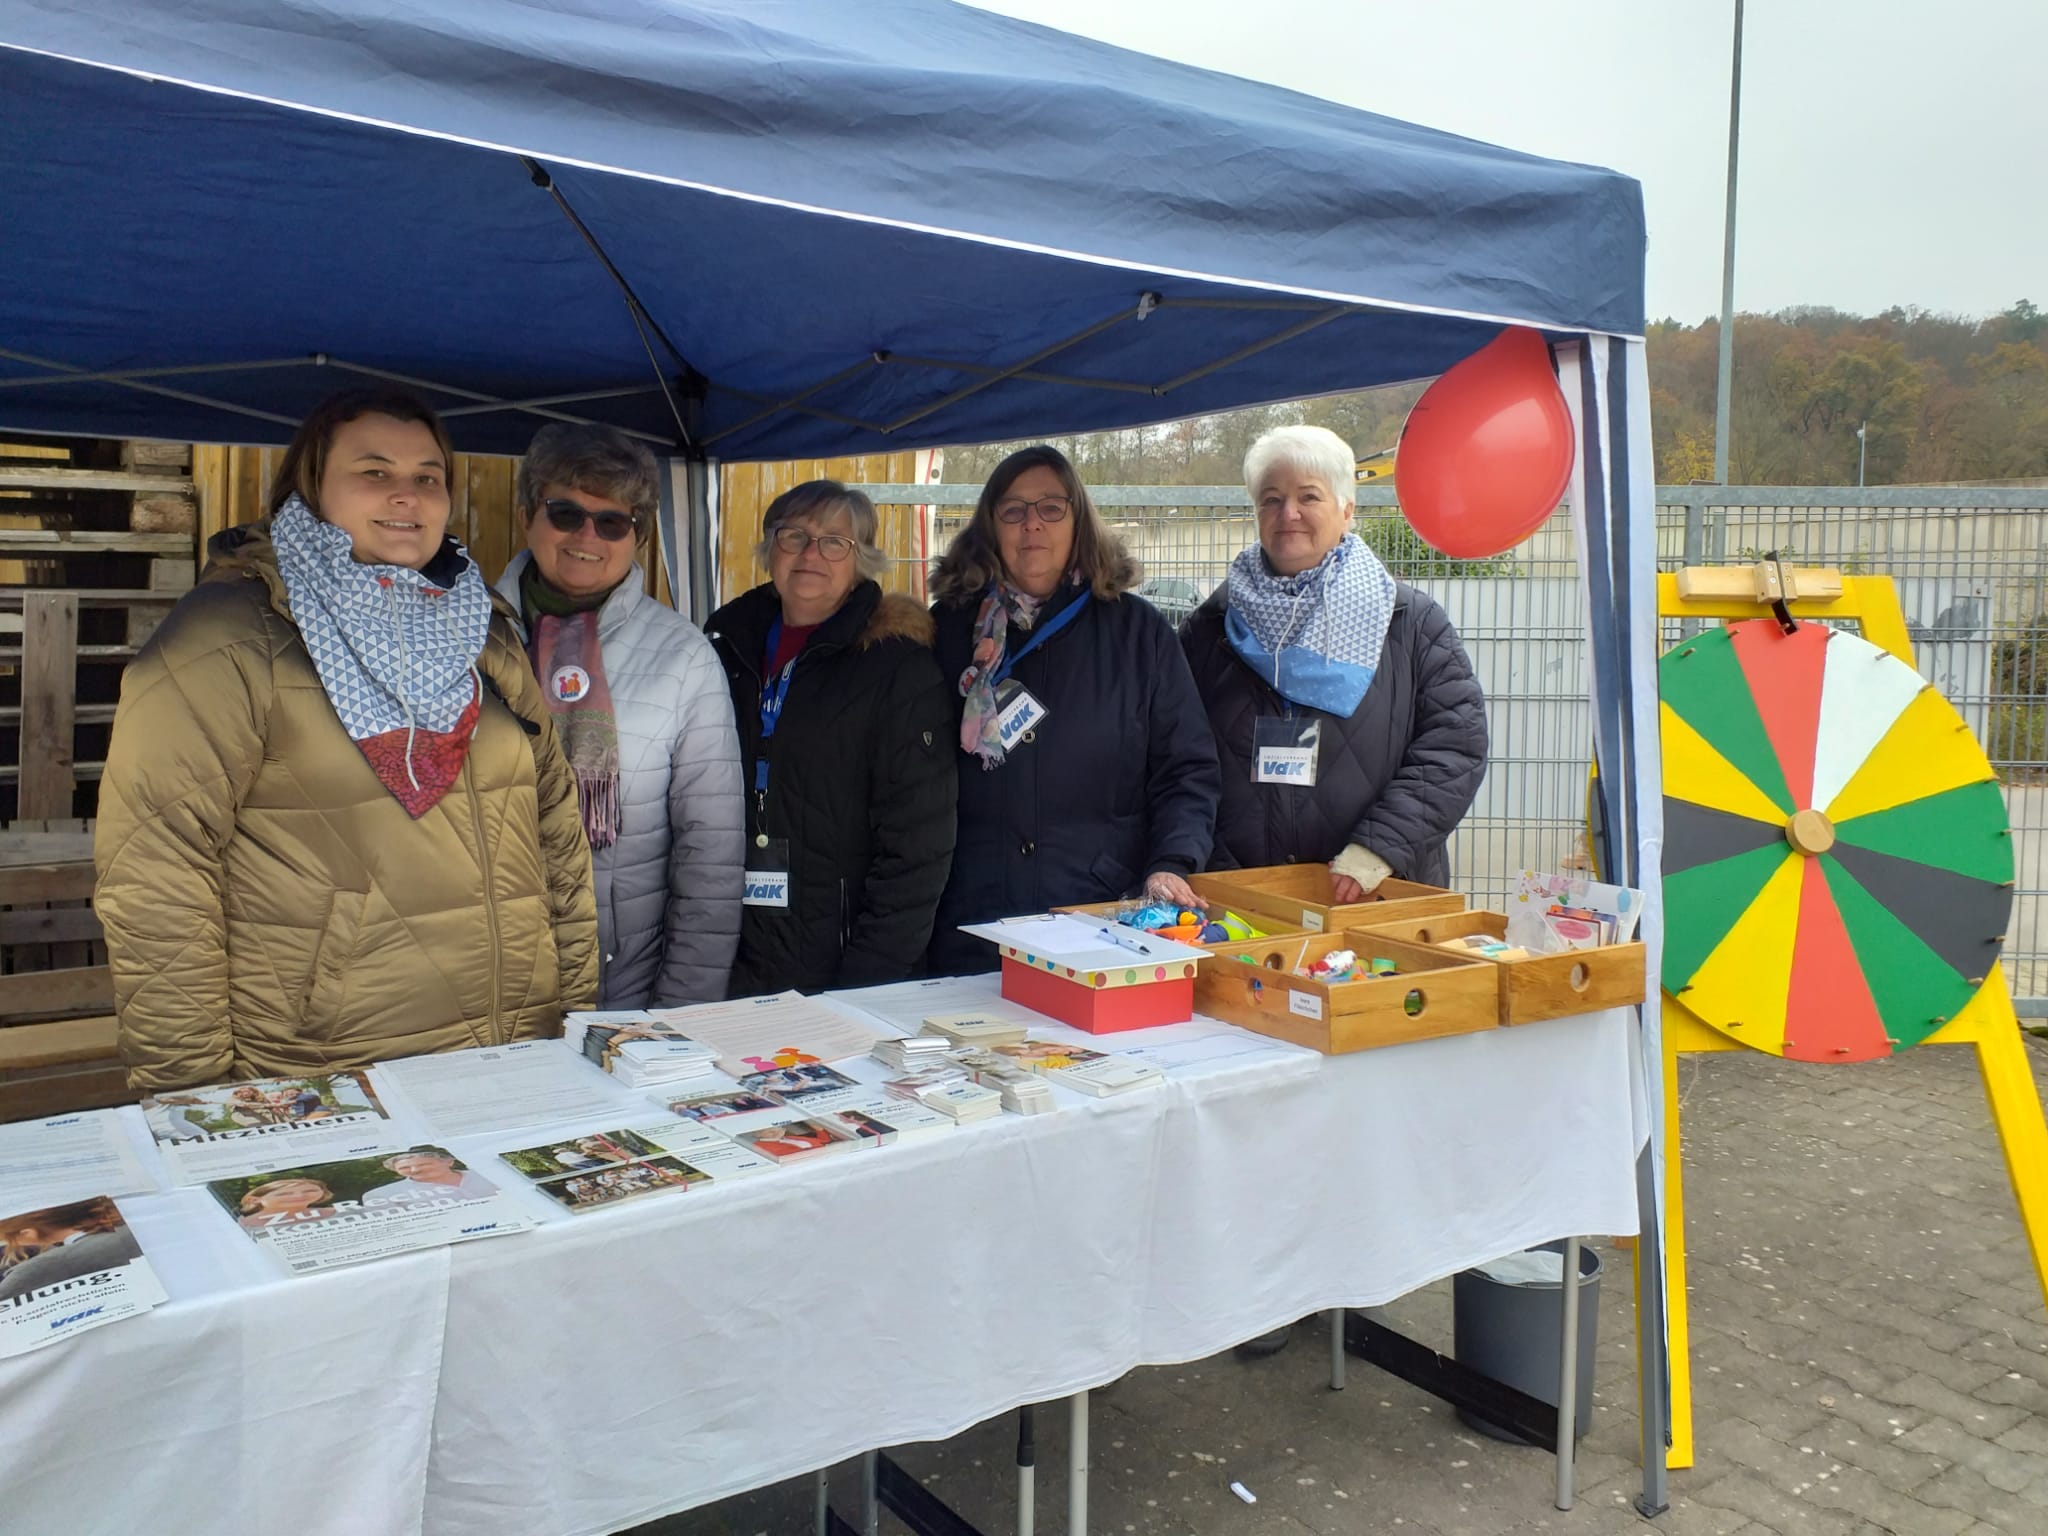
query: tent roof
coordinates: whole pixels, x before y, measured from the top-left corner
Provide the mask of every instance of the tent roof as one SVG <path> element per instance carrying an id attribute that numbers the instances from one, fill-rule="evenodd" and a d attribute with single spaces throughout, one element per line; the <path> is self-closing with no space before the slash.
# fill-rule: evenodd
<path id="1" fill-rule="evenodd" d="M 1514 320 L 1558 331 L 1641 332 L 1644 232 L 1639 185 L 1611 171 L 1544 160 L 936 0 L 549 0 L 376 0 L 16 0 L 0 50 L 0 134 L 10 151 L 0 264 L 0 422 L 20 430 L 279 441 L 311 402 L 370 370 L 432 383 L 463 447 L 518 452 L 541 417 L 491 402 L 595 394 L 550 408 L 676 440 L 678 410 L 717 458 L 791 457 L 1125 425 L 1438 373 Z M 143 369 L 152 392 L 57 375 Z"/>

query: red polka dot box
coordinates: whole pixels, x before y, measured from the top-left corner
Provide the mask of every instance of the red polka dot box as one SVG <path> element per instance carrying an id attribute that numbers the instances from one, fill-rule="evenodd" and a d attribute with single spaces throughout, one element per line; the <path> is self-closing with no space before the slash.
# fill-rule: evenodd
<path id="1" fill-rule="evenodd" d="M 1001 992 L 1005 998 L 1074 1027 L 1097 1034 L 1183 1022 L 1193 1017 L 1197 966 L 1213 959 L 1208 951 L 1129 929 L 1104 917 L 1075 913 L 1046 913 L 963 926 L 963 931 L 995 943 L 1001 955 Z"/>

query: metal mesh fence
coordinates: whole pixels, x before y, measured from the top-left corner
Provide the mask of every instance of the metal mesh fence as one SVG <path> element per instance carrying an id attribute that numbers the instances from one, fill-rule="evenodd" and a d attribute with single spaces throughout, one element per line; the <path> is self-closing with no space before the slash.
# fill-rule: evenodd
<path id="1" fill-rule="evenodd" d="M 1894 579 L 1923 674 L 1954 704 L 1982 741 L 2002 782 L 2012 820 L 2017 867 L 2016 902 L 2004 962 L 2024 1013 L 2048 1015 L 2048 490 L 1666 487 L 1658 491 L 1659 568 L 1753 560 L 1774 552 L 1793 562 Z M 1452 562 L 1421 545 L 1398 516 L 1390 487 L 1359 487 L 1359 531 L 1400 578 L 1422 587 L 1442 602 L 1460 631 L 1488 699 L 1490 762 L 1475 805 L 1451 842 L 1453 878 L 1469 899 L 1495 906 L 1512 894 L 1520 870 L 1586 868 L 1585 821 L 1591 734 L 1582 591 L 1568 513 L 1563 510 L 1500 561 Z M 1147 596 L 1176 620 L 1219 585 L 1231 558 L 1257 537 L 1241 486 L 1221 487 L 1091 487 L 1102 513 L 1145 562 Z M 927 505 L 933 550 L 941 550 L 971 512 L 975 486 L 867 486 L 877 503 Z M 1680 639 L 1680 622 L 1664 621 L 1663 646 Z"/>

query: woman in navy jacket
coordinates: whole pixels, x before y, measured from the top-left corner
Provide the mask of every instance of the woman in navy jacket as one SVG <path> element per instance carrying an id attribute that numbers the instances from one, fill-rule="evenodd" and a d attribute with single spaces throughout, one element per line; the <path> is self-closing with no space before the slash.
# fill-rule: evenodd
<path id="1" fill-rule="evenodd" d="M 1185 906 L 1195 899 L 1185 880 L 1209 859 L 1221 781 L 1208 719 L 1172 629 L 1132 588 L 1140 577 L 1137 562 L 1103 526 L 1070 462 L 1054 448 L 1036 445 L 1005 458 L 984 487 L 972 519 L 951 544 L 934 574 L 935 656 L 959 695 L 958 838 L 950 881 L 941 900 L 929 958 L 935 975 L 994 969 L 995 947 L 957 932 L 959 924 L 1138 895 Z"/>

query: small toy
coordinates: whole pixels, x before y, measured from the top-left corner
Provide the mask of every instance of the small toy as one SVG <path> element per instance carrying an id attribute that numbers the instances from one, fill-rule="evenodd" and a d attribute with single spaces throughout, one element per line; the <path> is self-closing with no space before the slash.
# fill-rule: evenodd
<path id="1" fill-rule="evenodd" d="M 1296 973 L 1329 984 L 1355 981 L 1399 974 L 1396 962 L 1381 956 L 1362 961 L 1354 950 L 1337 949 L 1317 960 L 1311 961 Z"/>
<path id="2" fill-rule="evenodd" d="M 1219 922 L 1208 922 L 1200 929 L 1198 942 L 1205 944 L 1215 944 L 1229 942 L 1232 937 L 1225 925 Z"/>
<path id="3" fill-rule="evenodd" d="M 1230 942 L 1246 942 L 1266 937 L 1265 933 L 1237 914 L 1226 910 L 1216 925 L 1222 928 Z"/>

